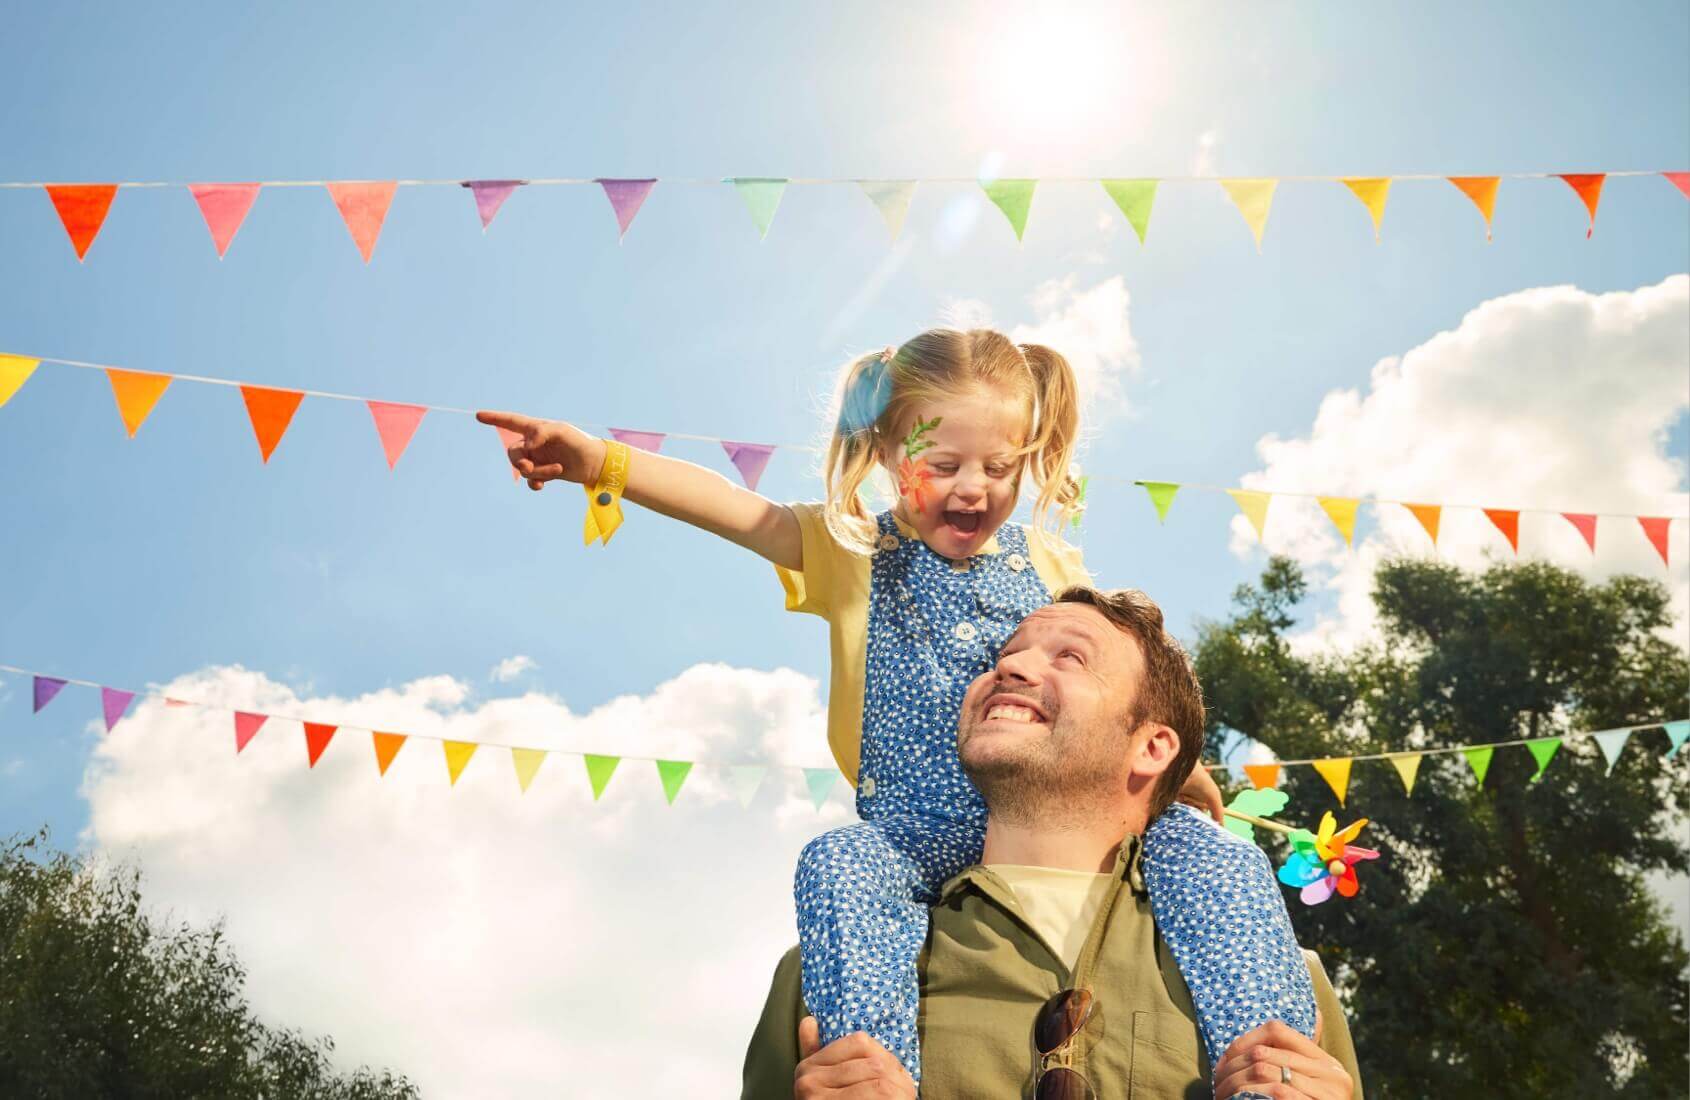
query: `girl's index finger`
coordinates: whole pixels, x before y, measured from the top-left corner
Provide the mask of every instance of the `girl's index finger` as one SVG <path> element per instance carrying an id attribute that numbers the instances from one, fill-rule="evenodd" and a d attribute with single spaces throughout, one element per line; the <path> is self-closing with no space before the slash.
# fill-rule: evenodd
<path id="1" fill-rule="evenodd" d="M 527 436 L 537 421 L 533 418 L 521 414 L 499 411 L 482 410 L 477 412 L 476 417 L 479 422 L 489 425 L 520 433 Z"/>

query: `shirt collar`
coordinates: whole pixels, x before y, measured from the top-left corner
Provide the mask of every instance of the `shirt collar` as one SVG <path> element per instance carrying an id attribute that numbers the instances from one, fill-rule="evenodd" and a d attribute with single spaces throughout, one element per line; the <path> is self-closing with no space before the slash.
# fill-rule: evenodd
<path id="1" fill-rule="evenodd" d="M 1013 892 L 1003 881 L 982 864 L 975 864 L 963 870 L 944 884 L 940 896 L 941 905 L 966 890 L 972 889 L 1005 906 L 1015 905 Z M 1143 843 L 1137 834 L 1127 834 L 1119 844 L 1111 874 L 1126 881 L 1136 894 L 1143 894 L 1145 889 L 1141 866 Z"/>
<path id="2" fill-rule="evenodd" d="M 906 523 L 892 510 L 890 515 L 902 538 L 920 541 L 920 536 L 916 529 Z M 994 555 L 1001 552 L 997 536 L 995 531 L 982 546 L 980 550 L 975 556 Z"/>

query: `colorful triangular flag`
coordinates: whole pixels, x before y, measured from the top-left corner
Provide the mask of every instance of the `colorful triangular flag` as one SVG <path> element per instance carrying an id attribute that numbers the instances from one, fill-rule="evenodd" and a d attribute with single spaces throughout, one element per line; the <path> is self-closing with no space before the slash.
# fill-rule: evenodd
<path id="1" fill-rule="evenodd" d="M 1686 198 L 1690 198 L 1690 172 L 1664 172 L 1660 173 L 1679 190 Z"/>
<path id="2" fill-rule="evenodd" d="M 18 391 L 30 377 L 39 365 L 39 360 L 10 354 L 0 354 L 0 406 L 4 406 Z"/>
<path id="3" fill-rule="evenodd" d="M 303 392 L 242 385 L 240 388 L 261 453 L 261 459 L 266 464 L 288 427 L 304 396 Z"/>
<path id="4" fill-rule="evenodd" d="M 1414 753 L 1412 754 L 1400 754 L 1389 757 L 1390 762 L 1397 772 L 1404 786 L 1406 796 L 1411 797 L 1413 788 L 1415 784 L 1418 770 L 1422 760 L 1422 754 Z"/>
<path id="5" fill-rule="evenodd" d="M 663 789 L 667 803 L 672 805 L 693 766 L 692 762 L 664 760 L 656 760 L 655 764 Z"/>
<path id="6" fill-rule="evenodd" d="M 1481 213 L 1485 222 L 1487 242 L 1492 239 L 1492 226 L 1494 207 L 1500 180 L 1496 175 L 1483 177 L 1448 177 L 1449 181 L 1466 195 Z"/>
<path id="7" fill-rule="evenodd" d="M 313 768 L 338 729 L 335 725 L 312 723 L 302 723 L 308 754 L 308 765 Z"/>
<path id="8" fill-rule="evenodd" d="M 736 765 L 729 768 L 729 776 L 737 800 L 743 809 L 748 807 L 758 791 L 767 772 L 767 767 L 763 765 Z"/>
<path id="9" fill-rule="evenodd" d="M 115 184 L 81 184 L 77 185 L 47 185 L 45 189 L 69 237 L 80 262 L 84 260 L 87 252 L 100 231 L 119 186 Z"/>
<path id="10" fill-rule="evenodd" d="M 1089 475 L 1079 477 L 1077 484 L 1077 490 L 1074 505 L 1075 510 L 1070 525 L 1077 530 L 1080 526 L 1084 515 L 1086 498 L 1089 485 Z"/>
<path id="11" fill-rule="evenodd" d="M 1690 720 L 1680 720 L 1663 724 L 1663 730 L 1668 736 L 1671 742 L 1671 747 L 1666 755 L 1667 760 L 1676 755 L 1686 738 L 1690 738 Z"/>
<path id="12" fill-rule="evenodd" d="M 782 198 L 788 180 L 782 178 L 748 178 L 730 178 L 759 230 L 761 240 L 765 238 Z"/>
<path id="13" fill-rule="evenodd" d="M 1102 187 L 1122 212 L 1134 230 L 1142 246 L 1145 240 L 1157 188 L 1158 181 L 1154 179 L 1107 179 L 1099 181 Z"/>
<path id="14" fill-rule="evenodd" d="M 858 180 L 859 186 L 875 206 L 885 222 L 893 242 L 898 241 L 917 184 L 916 180 Z"/>
<path id="15" fill-rule="evenodd" d="M 1631 734 L 1631 730 L 1601 731 L 1593 734 L 1607 763 L 1607 774 L 1611 774 Z"/>
<path id="16" fill-rule="evenodd" d="M 1180 487 L 1178 483 L 1139 481 L 1138 484 L 1145 488 L 1161 522 L 1165 523 L 1166 516 Z"/>
<path id="17" fill-rule="evenodd" d="M 260 183 L 223 183 L 219 184 L 191 184 L 188 188 L 197 204 L 212 237 L 219 259 L 224 258 L 229 247 L 256 199 L 261 187 Z"/>
<path id="18" fill-rule="evenodd" d="M 1359 500 L 1354 498 L 1318 497 L 1318 502 L 1343 537 L 1346 545 L 1353 545 L 1353 536 Z"/>
<path id="19" fill-rule="evenodd" d="M 1516 510 L 1483 509 L 1484 513 L 1498 530 L 1503 534 L 1514 552 L 1518 554 L 1518 532 L 1520 511 Z"/>
<path id="20" fill-rule="evenodd" d="M 492 221 L 504 203 L 517 188 L 524 185 L 527 181 L 517 180 L 479 180 L 475 181 L 464 181 L 461 185 L 471 191 L 484 232 L 489 228 Z"/>
<path id="21" fill-rule="evenodd" d="M 394 733 L 372 731 L 372 742 L 378 768 L 378 774 L 384 776 L 396 755 L 407 739 L 407 735 Z"/>
<path id="22" fill-rule="evenodd" d="M 1541 778 L 1549 763 L 1561 745 L 1562 741 L 1561 737 L 1546 737 L 1527 741 L 1526 746 L 1537 765 L 1536 771 L 1528 782 L 1534 782 Z"/>
<path id="23" fill-rule="evenodd" d="M 1671 517 L 1645 517 L 1639 516 L 1638 521 L 1650 543 L 1656 549 L 1664 564 L 1670 565 L 1668 536 L 1671 522 Z"/>
<path id="24" fill-rule="evenodd" d="M 1352 758 L 1330 758 L 1312 761 L 1312 766 L 1326 781 L 1336 795 L 1341 806 L 1345 804 L 1352 763 Z"/>
<path id="25" fill-rule="evenodd" d="M 267 720 L 267 715 L 237 711 L 234 714 L 234 725 L 236 752 L 240 753 L 254 737 Z"/>
<path id="26" fill-rule="evenodd" d="M 502 452 L 506 454 L 507 460 L 509 450 L 517 444 L 523 442 L 524 438 L 522 433 L 501 427 L 494 426 L 500 441 Z M 506 463 L 514 480 L 521 481 L 521 476 L 515 467 Z"/>
<path id="27" fill-rule="evenodd" d="M 101 686 L 102 710 L 106 729 L 109 734 L 125 714 L 134 697 L 134 693 Z"/>
<path id="28" fill-rule="evenodd" d="M 1472 748 L 1463 749 L 1462 754 L 1466 760 L 1476 777 L 1478 784 L 1482 787 L 1492 759 L 1494 754 L 1494 746 L 1481 746 Z"/>
<path id="29" fill-rule="evenodd" d="M 397 186 L 396 181 L 340 182 L 325 184 L 327 189 L 365 263 L 370 262 Z"/>
<path id="30" fill-rule="evenodd" d="M 55 698 L 67 683 L 64 679 L 35 675 L 33 679 L 33 713 L 38 713 Z"/>
<path id="31" fill-rule="evenodd" d="M 1281 768 L 1278 763 L 1264 764 L 1244 765 L 1243 769 L 1250 780 L 1254 789 L 1261 789 L 1274 788 L 1277 784 Z"/>
<path id="32" fill-rule="evenodd" d="M 525 793 L 547 755 L 545 750 L 512 747 L 510 751 L 517 780 L 521 792 Z"/>
<path id="33" fill-rule="evenodd" d="M 1437 543 L 1441 514 L 1441 505 L 1414 504 L 1410 503 L 1403 505 L 1418 521 L 1431 539 L 1435 548 Z"/>
<path id="34" fill-rule="evenodd" d="M 1563 174 L 1559 176 L 1578 196 L 1588 211 L 1589 217 L 1589 226 L 1587 230 L 1587 240 L 1593 235 L 1594 223 L 1605 177 L 1603 173 L 1593 174 Z"/>
<path id="35" fill-rule="evenodd" d="M 1376 242 L 1380 241 L 1380 232 L 1391 183 L 1391 178 L 1345 178 L 1340 181 L 1360 200 L 1370 213 L 1375 230 Z"/>
<path id="36" fill-rule="evenodd" d="M 591 754 L 584 754 L 583 758 L 595 801 L 599 800 L 618 765 L 622 757 Z"/>
<path id="37" fill-rule="evenodd" d="M 611 205 L 619 227 L 619 242 L 623 239 L 636 215 L 656 183 L 655 179 L 601 179 L 597 180 Z"/>
<path id="38" fill-rule="evenodd" d="M 804 768 L 803 771 L 810 799 L 817 810 L 822 808 L 838 777 L 838 772 L 831 768 Z"/>
<path id="39" fill-rule="evenodd" d="M 172 380 L 171 376 L 167 375 L 107 368 L 105 372 L 112 388 L 120 414 L 129 436 L 133 438 Z"/>
<path id="40" fill-rule="evenodd" d="M 665 433 L 610 428 L 609 431 L 614 439 L 627 445 L 653 453 L 658 453 L 666 437 Z"/>
<path id="41" fill-rule="evenodd" d="M 1271 499 L 1271 493 L 1239 489 L 1229 489 L 1228 492 L 1257 533 L 1259 539 L 1263 539 L 1266 516 Z"/>
<path id="42" fill-rule="evenodd" d="M 1596 526 L 1598 517 L 1594 514 L 1562 513 L 1563 517 L 1577 530 L 1587 543 L 1590 550 L 1594 554 L 1596 547 Z"/>
<path id="43" fill-rule="evenodd" d="M 410 405 L 370 400 L 365 403 L 371 412 L 390 471 L 396 468 L 396 464 L 406 449 L 427 410 L 424 406 Z"/>
<path id="44" fill-rule="evenodd" d="M 1022 240 L 1037 182 L 1033 179 L 997 179 L 988 181 L 983 180 L 979 183 L 988 197 L 1000 210 L 1009 221 L 1018 242 Z"/>
<path id="45" fill-rule="evenodd" d="M 762 475 L 775 448 L 773 445 L 728 441 L 723 440 L 722 445 L 730 461 L 740 473 L 748 488 L 755 491 Z"/>
<path id="46" fill-rule="evenodd" d="M 1247 222 L 1259 252 L 1277 183 L 1277 179 L 1222 179 L 1221 184 Z"/>
<path id="47" fill-rule="evenodd" d="M 479 746 L 478 743 L 449 740 L 442 740 L 442 746 L 449 779 L 449 786 L 454 786 L 469 761 Z"/>

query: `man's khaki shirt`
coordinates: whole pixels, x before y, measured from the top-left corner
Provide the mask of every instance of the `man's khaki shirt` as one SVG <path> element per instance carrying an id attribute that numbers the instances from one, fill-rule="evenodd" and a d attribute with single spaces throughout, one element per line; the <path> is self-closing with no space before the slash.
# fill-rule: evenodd
<path id="1" fill-rule="evenodd" d="M 1073 983 L 1069 970 L 1026 920 L 1011 888 L 989 870 L 977 865 L 948 882 L 933 912 L 928 940 L 918 962 L 921 1003 L 918 1027 L 923 1061 L 923 1098 L 1033 1097 L 1040 1059 L 1032 1041 L 1035 1017 L 1048 999 Z M 1114 890 L 1101 907 L 1075 968 L 1094 995 L 1094 1012 L 1073 1048 L 1072 1065 L 1089 1079 L 1099 1100 L 1210 1097 L 1210 1073 L 1189 991 L 1154 925 L 1138 865 L 1139 838 L 1128 836 L 1116 857 Z M 790 1100 L 798 1057 L 796 1028 L 803 1015 L 798 954 L 794 948 L 780 962 L 744 1064 L 743 1100 Z M 1355 1100 L 1363 1096 L 1353 1043 L 1335 993 L 1316 955 L 1305 951 L 1323 1024 L 1322 1048 L 1342 1064 L 1355 1082 Z"/>

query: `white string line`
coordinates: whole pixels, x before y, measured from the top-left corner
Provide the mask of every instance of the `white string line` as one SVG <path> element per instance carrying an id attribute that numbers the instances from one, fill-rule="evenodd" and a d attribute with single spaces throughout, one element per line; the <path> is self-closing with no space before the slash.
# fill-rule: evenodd
<path id="1" fill-rule="evenodd" d="M 99 371 L 116 370 L 234 388 L 259 384 L 188 374 L 145 370 L 51 357 L 26 355 L 21 357 L 39 362 Z M 1177 485 L 1178 489 L 1220 493 L 1236 491 L 1261 492 L 1269 495 L 1310 499 L 1353 499 L 1334 494 L 1231 488 L 1191 482 L 1156 482 L 1152 479 L 1135 479 L 1119 475 L 1093 474 L 1088 479 L 1112 484 L 1139 485 L 1146 482 Z M 1369 496 L 1352 498 L 1369 505 L 1434 506 L 1453 509 L 1518 511 L 1523 514 L 1563 515 L 1570 511 L 1545 508 L 1498 509 L 1493 505 L 1456 504 L 1433 501 L 1407 501 Z M 326 391 L 263 386 L 259 388 L 280 388 L 318 398 L 359 403 L 382 400 Z M 1573 513 L 1610 518 L 1657 518 L 1690 520 L 1690 515 L 1601 512 Z M 718 437 L 675 432 L 654 433 L 666 438 L 705 443 L 749 442 Z M 474 417 L 476 410 L 411 402 L 392 402 L 430 411 Z M 779 449 L 817 454 L 823 449 L 807 443 L 758 441 Z M 608 431 L 637 431 L 626 427 L 612 428 L 603 424 L 571 419 L 575 425 Z"/>
<path id="2" fill-rule="evenodd" d="M 463 186 L 468 183 L 515 183 L 527 186 L 573 186 L 598 184 L 602 182 L 647 182 L 694 186 L 717 186 L 739 182 L 775 182 L 806 185 L 881 183 L 933 183 L 978 185 L 1024 178 L 1036 183 L 1096 183 L 1119 180 L 1138 182 L 1213 183 L 1271 179 L 1276 182 L 1341 182 L 1346 179 L 1387 179 L 1393 182 L 1443 180 L 1454 178 L 1557 179 L 1564 175 L 1602 175 L 1608 177 L 1662 176 L 1673 170 L 1617 170 L 1602 172 L 1526 172 L 1459 175 L 1416 173 L 1335 176 L 1331 175 L 1232 176 L 1204 175 L 1175 175 L 1150 177 L 1066 176 L 999 176 L 988 179 L 975 176 L 905 177 L 784 177 L 762 176 L 718 177 L 564 177 L 517 179 L 414 179 L 380 180 L 364 179 L 225 181 L 122 181 L 115 184 L 119 189 L 179 188 L 256 182 L 263 187 L 314 187 L 354 183 L 390 183 L 406 187 Z M 0 181 L 0 189 L 28 189 L 80 185 L 58 181 Z M 112 184 L 95 182 L 89 185 L 103 186 Z"/>
<path id="3" fill-rule="evenodd" d="M 1322 758 L 1278 760 L 1263 763 L 1268 766 L 1301 766 L 1333 760 L 1368 761 L 1421 756 L 1445 755 L 1477 749 L 1517 746 L 1552 738 L 1568 739 L 1590 737 L 1608 733 L 1631 733 L 1664 727 L 1666 720 L 1599 730 L 1570 731 L 1566 733 L 1487 743 Z M 706 759 L 682 760 L 621 753 L 594 753 L 573 749 L 543 749 L 500 742 L 467 741 L 427 734 L 415 734 L 333 722 L 335 731 L 392 733 L 403 737 L 444 743 L 450 741 L 482 747 L 510 749 L 579 756 L 592 755 L 647 762 L 687 763 L 714 766 L 763 766 L 771 769 L 817 771 L 824 769 L 779 761 L 759 765 L 753 762 Z M 224 705 L 212 704 L 151 692 L 133 692 L 133 698 L 177 703 L 202 709 L 235 712 L 240 708 Z M 68 677 L 52 677 L 14 666 L 0 663 L 0 671 L 31 677 L 37 676 L 85 687 L 107 689 L 109 685 Z M 262 717 L 303 724 L 310 720 L 289 715 L 265 712 Z M 1210 770 L 1245 766 L 1231 763 L 1207 763 L 1200 765 Z"/>

